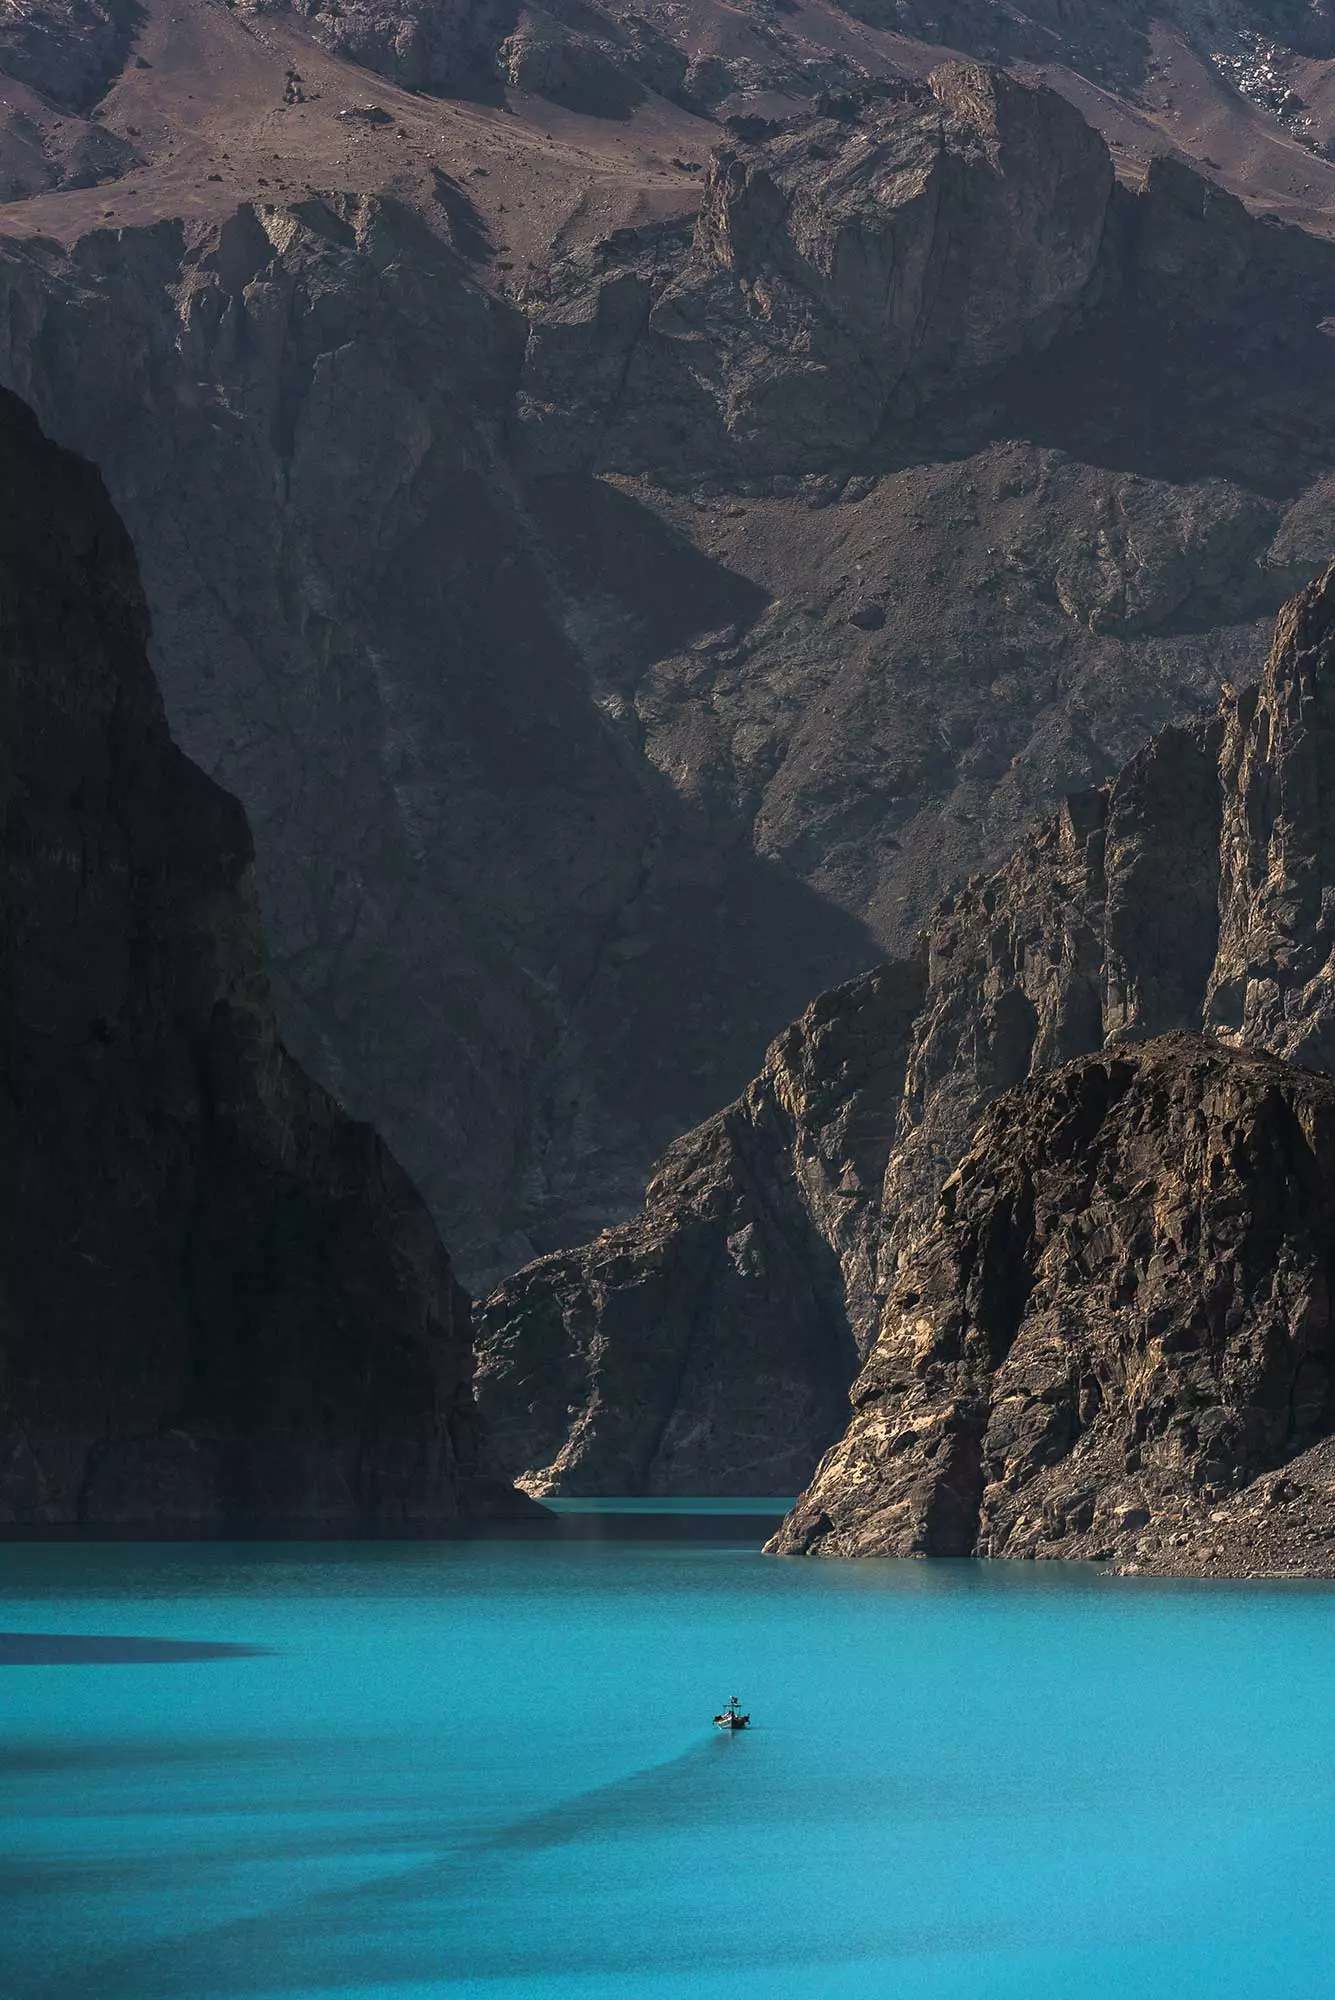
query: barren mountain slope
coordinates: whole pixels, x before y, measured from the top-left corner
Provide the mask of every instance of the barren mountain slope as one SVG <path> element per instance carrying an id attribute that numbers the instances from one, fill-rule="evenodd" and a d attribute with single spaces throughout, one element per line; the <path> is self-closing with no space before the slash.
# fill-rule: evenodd
<path id="1" fill-rule="evenodd" d="M 1329 553 L 1333 273 L 1323 244 L 1268 228 L 1189 177 L 1160 174 L 1143 198 L 1112 190 L 1108 157 L 1054 96 L 919 81 L 942 51 L 834 7 L 501 19 L 485 10 L 242 11 L 204 0 L 153 1 L 132 21 L 49 2 L 100 99 L 8 52 L 10 109 L 38 163 L 5 209 L 3 370 L 59 436 L 97 459 L 142 551 L 172 727 L 251 812 L 283 1026 L 299 1055 L 395 1143 L 475 1281 L 632 1211 L 654 1153 L 739 1088 L 807 996 L 906 944 L 943 887 L 994 859 L 1054 796 L 1107 776 L 1143 736 L 1244 674 L 1279 598 Z M 953 219 L 996 259 L 956 261 L 931 330 L 893 381 L 856 258 L 829 292 L 807 253 L 828 228 L 856 238 L 883 204 L 936 256 L 910 184 L 940 129 Z M 1027 28 L 1009 56 L 1053 50 L 1053 81 L 1102 108 L 1127 188 L 1169 127 L 1150 103 L 1151 44 L 1136 17 L 1104 11 Z M 1317 226 L 1333 170 L 1211 69 L 1217 100 L 1255 155 L 1237 186 L 1278 208 L 1298 158 Z M 753 304 L 771 287 L 786 350 L 818 335 L 828 380 L 801 427 Z M 51 165 L 70 137 L 136 149 L 112 180 Z M 1046 202 L 1075 247 L 1069 265 L 1024 254 Z M 802 113 L 794 130 L 720 126 L 729 111 Z M 754 199 L 768 176 L 791 216 L 770 240 Z M 864 430 L 827 437 L 829 408 L 863 410 Z M 735 415 L 765 407 L 744 450 Z"/>
<path id="2" fill-rule="evenodd" d="M 1330 1089 L 1282 1068 L 1213 1066 L 1206 1044 L 1166 1056 L 1167 1100 L 1152 1062 L 1131 1133 L 1141 1133 L 1170 1099 L 1181 1128 L 1161 1122 L 1144 1142 L 1159 1161 L 1133 1169 L 1118 1132 L 1072 1114 L 1060 1080 L 1008 1099 L 981 1128 L 967 1184 L 990 1209 L 961 1249 L 953 1221 L 962 1196 L 942 1191 L 994 1099 L 1067 1063 L 1076 1108 L 1124 1071 L 1079 1059 L 1188 1029 L 1324 1070 L 1332 1067 L 1329 740 L 1335 697 L 1335 568 L 1284 609 L 1261 682 L 1226 693 L 1218 716 L 1160 732 L 1108 786 L 1073 797 L 996 871 L 941 902 L 916 957 L 824 995 L 772 1049 L 764 1071 L 738 1103 L 676 1144 L 650 1185 L 643 1215 L 582 1249 L 536 1262 L 497 1290 L 480 1311 L 480 1401 L 496 1413 L 509 1461 L 535 1491 L 601 1491 L 628 1471 L 650 1491 L 744 1490 L 735 1473 L 760 1454 L 747 1385 L 761 1380 L 756 1408 L 789 1412 L 787 1427 L 763 1431 L 776 1467 L 819 1444 L 812 1409 L 826 1410 L 851 1347 L 864 1356 L 875 1478 L 855 1419 L 846 1451 L 834 1453 L 784 1546 L 903 1550 L 881 1519 L 893 1482 L 904 1342 L 912 1333 L 920 1262 L 957 1274 L 936 1286 L 946 1329 L 1044 1275 L 1046 1306 L 1078 1323 L 1090 1297 L 1132 1305 L 1134 1328 L 1214 1297 L 1218 1272 L 1192 1233 L 1196 1180 L 1172 1188 L 1172 1250 L 1162 1249 L 1153 1201 L 1193 1120 L 1211 1129 L 1197 1164 L 1206 1183 L 1225 1160 L 1262 1234 L 1294 1168 L 1263 1117 L 1255 1152 L 1230 1153 L 1233 1077 L 1324 1103 Z M 1057 1173 L 1053 1234 L 1007 1236 L 1008 1119 Z M 1313 1442 L 1335 1407 L 1323 1402 L 1306 1429 L 1272 1432 L 1210 1481 L 1223 1491 Z M 1312 1238 L 1302 1285 L 1318 1288 L 1322 1209 L 1307 1177 L 1291 1220 Z M 1123 1187 L 1126 1215 L 1080 1210 L 1085 1171 Z M 1111 1425 L 1131 1422 L 1121 1377 L 1107 1377 Z M 1031 1514 L 1019 1553 L 1065 1533 Z M 943 1436 L 935 1404 L 918 1440 L 924 1460 Z M 1209 1227 L 1226 1240 L 1231 1197 L 1221 1191 Z M 1066 1177 L 1063 1132 L 1091 1150 Z M 794 1344 L 787 1322 L 806 1297 L 806 1346 Z M 888 1375 L 873 1358 L 879 1336 L 900 1356 Z M 922 1466 L 909 1454 L 901 1470 L 915 1493 Z M 1265 1294 L 1264 1253 L 1246 1283 Z M 1022 1494 L 1043 1453 L 1008 1488 Z M 1219 1116 L 1206 1100 L 1222 1077 Z"/>
<path id="3" fill-rule="evenodd" d="M 0 391 L 0 682 L 4 703 L 1 1068 L 3 1072 L 3 1327 L 0 1331 L 0 1523 L 246 1527 L 283 1521 L 342 1528 L 448 1522 L 472 1507 L 525 1504 L 482 1473 L 468 1307 L 423 1204 L 372 1130 L 353 1121 L 287 1057 L 277 1037 L 265 974 L 248 833 L 241 809 L 172 745 L 146 655 L 147 615 L 129 542 L 93 469 L 48 443 L 25 408 Z"/>

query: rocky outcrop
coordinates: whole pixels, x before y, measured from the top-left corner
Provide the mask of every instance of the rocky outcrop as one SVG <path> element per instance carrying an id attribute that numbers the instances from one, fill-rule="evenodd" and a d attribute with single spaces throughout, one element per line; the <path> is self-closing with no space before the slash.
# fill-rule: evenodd
<path id="1" fill-rule="evenodd" d="M 1331 247 L 1249 217 L 1242 204 L 1171 159 L 1156 159 L 1140 196 L 1117 187 L 1106 144 L 1062 97 L 971 63 L 947 63 L 922 84 L 879 84 L 799 119 L 733 121 L 734 136 L 715 152 L 692 236 L 625 232 L 559 264 L 530 339 L 521 412 L 525 448 L 542 464 L 560 458 L 619 470 L 785 476 L 846 466 L 893 436 L 923 442 L 911 426 L 949 395 L 948 433 L 958 443 L 968 397 L 1009 365 L 1087 340 L 1120 348 L 1130 337 L 1174 333 L 1180 354 L 1168 372 L 1214 373 L 1229 350 L 1239 363 L 1256 354 L 1257 320 L 1273 317 L 1280 342 L 1301 349 L 1306 328 L 1282 334 L 1275 298 L 1326 300 L 1335 281 Z M 1157 402 L 1152 368 L 1141 368 L 1140 400 Z M 1178 432 L 1187 413 L 1164 399 L 1164 422 Z M 1201 329 L 1208 328 L 1209 361 L 1199 352 Z"/>
<path id="2" fill-rule="evenodd" d="M 343 1529 L 450 1521 L 471 1505 L 501 1503 L 505 1488 L 484 1476 L 475 1411 L 468 1307 L 421 1200 L 370 1128 L 353 1123 L 286 1055 L 275 1030 L 254 896 L 250 839 L 241 809 L 172 745 L 146 655 L 148 623 L 131 547 L 92 468 L 49 445 L 22 404 L 0 392 L 0 684 L 4 699 L 3 822 L 3 1325 L 0 1329 L 0 1521 L 21 1524 L 336 1525 Z"/>
<path id="3" fill-rule="evenodd" d="M 0 244 L 0 372 L 58 437 L 98 462 L 140 550 L 155 621 L 155 659 L 177 740 L 247 806 L 284 1037 L 309 1069 L 388 1136 L 476 1287 L 633 1213 L 655 1157 L 740 1090 L 810 995 L 912 946 L 942 890 L 990 866 L 1062 794 L 1103 782 L 1145 736 L 1251 672 L 1263 619 L 1327 555 L 1335 408 L 1322 316 L 1335 311 L 1331 248 L 1262 223 L 1191 177 L 1157 172 L 1145 197 L 1108 196 L 1108 155 L 1059 99 L 963 67 L 924 89 L 827 102 L 818 118 L 728 137 L 699 230 L 634 229 L 497 295 L 517 194 L 487 217 L 476 203 L 515 163 L 452 180 L 434 168 L 409 200 L 338 194 L 173 222 Z M 877 356 L 889 411 L 878 439 L 823 471 L 742 472 L 746 454 L 790 451 L 793 382 L 768 394 L 765 297 L 838 337 L 821 393 L 854 408 L 838 356 Z M 414 156 L 395 126 L 347 141 L 351 158 Z M 728 432 L 726 375 L 759 428 Z M 654 319 L 667 295 L 695 331 Z"/>
<path id="4" fill-rule="evenodd" d="M 1330 897 L 1331 835 L 1320 779 L 1328 711 L 1335 707 L 1335 569 L 1284 610 L 1260 686 L 1226 691 L 1219 716 L 1161 732 L 1110 785 L 1073 797 L 996 871 L 943 902 L 925 933 L 923 959 L 879 974 L 902 1008 L 884 1034 L 879 1070 L 828 1058 L 865 1007 L 859 982 L 827 996 L 806 1020 L 824 1022 L 820 1039 L 800 1023 L 753 1091 L 773 1092 L 784 1047 L 808 1049 L 803 1101 L 821 1105 L 813 1150 L 834 1164 L 841 1155 L 823 1136 L 854 1125 L 878 1135 L 877 1159 L 823 1184 L 796 1165 L 792 1141 L 748 1119 L 752 1176 L 769 1184 L 768 1214 L 783 1221 L 786 1247 L 814 1238 L 835 1248 L 841 1295 L 823 1307 L 828 1356 L 847 1358 L 844 1327 L 873 1372 L 878 1327 L 898 1327 L 922 1286 L 915 1274 L 942 1237 L 941 1193 L 987 1114 L 977 1145 L 1004 1151 L 1005 1112 L 987 1113 L 1002 1094 L 1075 1061 L 1205 1026 L 1237 1047 L 1321 1061 L 1330 1007 L 1322 917 Z M 540 1264 L 518 1274 L 480 1313 L 486 1398 L 500 1407 L 521 1383 L 542 1409 L 542 1456 L 531 1451 L 538 1425 L 505 1443 L 515 1468 L 574 1489 L 601 1473 L 591 1385 L 567 1372 L 559 1399 L 522 1362 L 539 1323 L 548 1343 L 546 1369 L 559 1372 L 572 1340 L 553 1315 L 554 1273 Z M 650 1253 L 659 1272 L 675 1272 L 686 1212 L 671 1174 L 654 1183 L 644 1220 L 617 1234 L 614 1276 L 589 1285 L 610 1238 L 564 1261 L 563 1272 L 584 1274 L 579 1343 L 607 1373 L 634 1367 L 637 1333 L 608 1308 L 632 1295 Z M 673 1159 L 694 1162 L 690 1218 L 725 1186 L 709 1126 L 679 1143 Z M 1180 1104 L 1219 1072 L 1195 1046 L 1174 1045 Z M 840 1482 L 875 1486 L 853 1447 L 821 1476 L 821 1507 Z M 1070 1313 L 1078 1314 L 1086 1255 L 1073 1253 L 1064 1267 Z M 1046 1145 L 1050 1103 L 1036 1083 L 1031 1104 L 1033 1144 Z M 697 1256 L 690 1281 L 698 1294 L 710 1280 Z M 669 1317 L 678 1296 L 665 1285 L 656 1306 Z M 996 1236 L 997 1270 L 1018 1259 Z M 1287 1076 L 1265 1063 L 1238 1076 Z M 1070 1073 L 1094 1078 L 1115 1073 L 1105 1064 Z M 722 1121 L 734 1130 L 752 1093 Z M 741 1352 L 753 1336 L 748 1325 L 732 1337 Z M 714 1243 L 712 1271 L 723 1271 L 724 1247 Z"/>
<path id="5" fill-rule="evenodd" d="M 648 1187 L 644 1217 L 604 1235 L 586 1249 L 554 1255 L 518 1273 L 488 1301 L 476 1391 L 500 1458 L 536 1493 L 785 1494 L 801 1483 L 827 1439 L 842 1426 L 857 1351 L 875 1329 L 865 1195 L 880 1184 L 903 1079 L 908 1032 L 923 993 L 920 967 L 884 968 L 818 1001 L 771 1050 L 765 1069 L 741 1101 L 671 1148 Z"/>
<path id="6" fill-rule="evenodd" d="M 589 401 L 602 378 L 582 365 L 588 348 L 619 341 L 628 357 L 614 408 L 598 413 L 603 425 L 630 424 L 630 435 L 603 447 L 616 458 L 663 463 L 645 431 L 690 418 L 685 442 L 698 461 L 709 457 L 711 433 L 718 428 L 739 469 L 790 472 L 835 463 L 868 445 L 890 409 L 910 414 L 940 376 L 959 382 L 1052 344 L 1095 286 L 1113 183 L 1112 161 L 1103 142 L 1064 100 L 973 65 L 952 63 L 933 73 L 930 86 L 877 91 L 838 115 L 795 121 L 719 147 L 713 158 L 692 242 L 676 273 L 656 245 L 657 268 L 574 269 L 563 275 L 564 300 L 534 328 L 525 415 L 539 429 L 551 412 Z M 571 344 L 570 326 L 586 327 L 585 340 Z"/>
<path id="7" fill-rule="evenodd" d="M 1225 701 L 1220 767 L 1223 806 L 1218 949 L 1206 996 L 1205 1021 L 1221 1037 L 1272 1049 L 1296 1062 L 1325 1070 L 1335 1069 L 1335 932 L 1335 792 L 1329 776 L 1335 732 L 1335 661 L 1332 656 L 1332 583 L 1329 574 L 1320 588 L 1305 593 L 1284 611 L 1261 684 Z"/>
<path id="8" fill-rule="evenodd" d="M 253 14 L 300 12 L 319 41 L 336 54 L 384 76 L 407 89 L 462 97 L 495 95 L 495 60 L 498 45 L 513 26 L 517 11 L 516 0 L 299 0 L 237 0 L 243 11 Z"/>
<path id="9" fill-rule="evenodd" d="M 633 1206 L 655 1153 L 720 1095 L 711 1065 L 738 1084 L 830 966 L 851 970 L 875 955 L 864 928 L 758 862 L 736 835 L 723 842 L 643 759 L 577 641 L 583 628 L 546 539 L 546 513 L 514 481 L 498 436 L 523 353 L 519 316 L 472 283 L 466 261 L 401 205 L 333 199 L 288 210 L 246 206 L 219 227 L 93 233 L 66 256 L 52 244 L 12 245 L 0 262 L 0 369 L 59 434 L 98 462 L 139 541 L 155 620 L 155 653 L 173 725 L 191 752 L 244 800 L 254 826 L 280 1015 L 291 1047 L 355 1112 L 374 1116 L 449 1229 L 465 1271 L 494 1273 Z M 622 569 L 645 579 L 639 612 L 672 644 L 751 612 L 763 597 L 629 503 L 613 519 Z M 662 1068 L 646 1074 L 641 1037 L 661 1018 Z M 691 1020 L 712 1024 L 707 1056 Z"/>
<path id="10" fill-rule="evenodd" d="M 879 1337 L 852 1391 L 854 1417 L 770 1547 L 778 1553 L 1042 1556 L 1196 1565 L 1215 1540 L 1220 1503 L 1261 1511 L 1288 1492 L 1281 1468 L 1329 1436 L 1335 1420 L 1330 1248 L 1335 1241 L 1335 1083 L 1272 1058 L 1177 1035 L 1083 1059 L 1027 1083 L 992 1106 L 891 1292 Z M 1325 1562 L 1335 1566 L 1335 1540 L 1325 1539 Z"/>
<path id="11" fill-rule="evenodd" d="M 498 49 L 497 62 L 501 75 L 513 88 L 542 97 L 578 113 L 596 117 L 626 119 L 644 100 L 648 89 L 669 97 L 682 96 L 687 67 L 685 55 L 650 21 L 642 16 L 602 17 L 586 6 L 562 7 L 559 3 L 550 10 L 522 8 L 517 26 Z"/>
<path id="12" fill-rule="evenodd" d="M 92 110 L 126 60 L 143 13 L 137 0 L 28 0 L 28 4 L 10 9 L 0 21 L 0 72 L 39 93 L 48 103 L 65 112 L 79 114 Z"/>

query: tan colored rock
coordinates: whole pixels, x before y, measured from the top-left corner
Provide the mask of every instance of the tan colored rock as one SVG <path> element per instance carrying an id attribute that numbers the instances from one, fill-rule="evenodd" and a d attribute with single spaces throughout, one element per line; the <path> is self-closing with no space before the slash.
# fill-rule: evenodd
<path id="1" fill-rule="evenodd" d="M 0 1216 L 0 1523 L 206 1526 L 446 1524 L 473 1506 L 515 1502 L 484 1470 L 472 1393 L 469 1309 L 423 1203 L 371 1128 L 354 1123 L 288 1056 L 278 1037 L 265 967 L 249 833 L 241 807 L 172 744 L 147 656 L 148 618 L 130 543 L 93 468 L 49 443 L 18 399 L 0 391 L 0 672 L 6 747 L 0 775 L 0 1152 L 5 1186 Z"/>
<path id="2" fill-rule="evenodd" d="M 1084 1058 L 1025 1084 L 991 1107 L 891 1292 L 878 1341 L 852 1391 L 853 1419 L 771 1546 L 778 1553 L 1112 1557 L 1144 1566 L 1156 1534 L 1172 1526 L 1175 1568 L 1214 1558 L 1229 1499 L 1327 1436 L 1335 1420 L 1335 1341 L 1327 1267 L 1335 1219 L 1335 1084 L 1261 1054 L 1231 1050 L 1197 1037 L 1173 1036 Z"/>

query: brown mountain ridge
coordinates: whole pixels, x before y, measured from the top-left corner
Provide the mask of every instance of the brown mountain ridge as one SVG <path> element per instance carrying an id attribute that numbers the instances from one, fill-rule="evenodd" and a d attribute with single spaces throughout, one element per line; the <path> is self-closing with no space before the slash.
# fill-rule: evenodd
<path id="1" fill-rule="evenodd" d="M 248 832 L 240 807 L 172 745 L 147 659 L 148 621 L 130 544 L 93 469 L 45 441 L 29 411 L 0 391 L 0 683 L 4 695 L 3 842 L 4 1307 L 0 1344 L 0 1523 L 13 1527 L 109 1526 L 187 1529 L 443 1527 L 470 1513 L 525 1505 L 489 1470 L 472 1396 L 469 1308 L 421 1200 L 371 1129 L 354 1123 L 288 1056 L 277 1036 L 265 973 Z"/>
<path id="2" fill-rule="evenodd" d="M 1332 1430 L 1327 1323 L 1330 1171 L 1325 1156 L 1331 1058 L 1327 740 L 1335 694 L 1335 570 L 1283 612 L 1263 678 L 1196 725 L 1161 732 L 1109 786 L 1075 798 L 996 871 L 943 902 L 916 957 L 825 995 L 772 1050 L 765 1071 L 741 1101 L 673 1149 L 649 1189 L 644 1219 L 516 1275 L 482 1309 L 481 1397 L 502 1416 L 507 1453 L 536 1491 L 595 1491 L 630 1474 L 651 1490 L 672 1490 L 683 1437 L 696 1480 L 712 1465 L 721 1491 L 747 1462 L 747 1382 L 764 1384 L 760 1406 L 824 1411 L 851 1350 L 862 1355 L 846 1437 L 833 1446 L 776 1547 L 837 1552 L 1096 1555 L 1191 1568 L 1243 1560 L 1234 1496 L 1322 1444 Z M 655 1297 L 655 1324 L 683 1327 L 668 1407 L 634 1382 L 636 1290 Z M 1284 1562 L 1284 1534 L 1312 1535 L 1302 1565 L 1328 1562 L 1320 1482 L 1258 1562 Z M 801 1298 L 793 1272 L 821 1307 L 822 1338 L 795 1358 L 788 1327 Z M 777 1435 L 798 1452 L 820 1450 L 818 1416 Z"/>
<path id="3" fill-rule="evenodd" d="M 881 64 L 723 126 L 655 90 L 623 121 L 509 90 L 505 105 L 373 83 L 284 10 L 251 15 L 186 0 L 169 16 L 149 6 L 92 121 L 153 157 L 107 187 L 39 189 L 4 209 L 0 372 L 56 436 L 97 462 L 140 549 L 169 721 L 181 745 L 247 806 L 283 1035 L 315 1075 L 384 1133 L 421 1188 L 473 1286 L 633 1212 L 653 1158 L 754 1074 L 769 1041 L 812 994 L 909 948 L 943 890 L 996 861 L 1066 791 L 1106 780 L 1145 736 L 1245 677 L 1282 598 L 1327 558 L 1335 441 L 1335 251 L 1173 163 L 1129 178 L 1062 95 L 977 66 Z"/>

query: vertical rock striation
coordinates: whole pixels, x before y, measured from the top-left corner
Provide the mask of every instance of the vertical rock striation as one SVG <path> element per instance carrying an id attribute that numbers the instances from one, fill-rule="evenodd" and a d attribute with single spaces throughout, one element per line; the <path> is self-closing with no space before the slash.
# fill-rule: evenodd
<path id="1" fill-rule="evenodd" d="M 875 1244 L 867 1239 L 867 1194 L 881 1183 L 902 1086 L 909 1028 L 923 991 L 920 966 L 885 967 L 817 1001 L 772 1048 L 764 1071 L 739 1102 L 677 1143 L 661 1161 L 646 1195 L 645 1214 L 580 1250 L 558 1253 L 520 1271 L 486 1302 L 477 1388 L 499 1455 L 533 1493 L 787 1493 L 804 1480 L 815 1457 L 847 1418 L 847 1385 L 876 1320 Z"/>
<path id="2" fill-rule="evenodd" d="M 621 1314 L 653 1245 L 660 1320 L 675 1311 L 684 1229 L 726 1186 L 716 1139 L 741 1128 L 785 1249 L 815 1239 L 835 1252 L 820 1319 L 828 1372 L 862 1355 L 851 1426 L 778 1546 L 900 1552 L 1082 1553 L 1110 1542 L 1109 1512 L 1090 1513 L 1054 1474 L 1069 1510 L 1029 1511 L 1028 1485 L 1084 1433 L 1060 1416 L 1025 1418 L 1043 1434 L 1028 1458 L 989 1457 L 1002 1402 L 1031 1392 L 991 1378 L 1015 1346 L 1044 1410 L 1060 1400 L 1042 1369 L 1067 1370 L 1077 1404 L 1094 1365 L 1071 1357 L 1082 1313 L 1108 1322 L 1091 1340 L 1123 1358 L 1096 1369 L 1107 1422 L 1080 1461 L 1091 1491 L 1121 1492 L 1112 1460 L 1140 1448 L 1127 1384 L 1163 1327 L 1196 1368 L 1232 1368 L 1259 1328 L 1267 1259 L 1305 1230 L 1293 1289 L 1276 1292 L 1265 1341 L 1287 1324 L 1306 1368 L 1299 1327 L 1320 1311 L 1323 1206 L 1288 1122 L 1315 1119 L 1330 1089 L 1270 1056 L 1327 1068 L 1334 1010 L 1328 931 L 1335 806 L 1322 781 L 1335 706 L 1335 568 L 1283 610 L 1260 685 L 1225 692 L 1218 716 L 1160 732 L 1109 785 L 1074 796 L 997 870 L 943 901 L 925 934 L 923 956 L 826 995 L 774 1050 L 765 1074 L 732 1111 L 680 1142 L 651 1188 L 644 1219 L 616 1234 L 615 1272 L 589 1284 L 612 1237 L 562 1260 L 523 1271 L 481 1309 L 484 1393 L 499 1408 L 511 1397 L 533 1325 L 544 1325 L 550 1371 L 577 1347 L 625 1376 L 648 1349 L 635 1314 Z M 523 1379 L 546 1419 L 539 1461 L 531 1434 L 506 1438 L 510 1461 L 568 1486 L 600 1476 L 589 1378 L 564 1374 L 559 1404 L 538 1373 Z M 1319 1412 L 1285 1427 L 1230 1416 L 1204 1474 L 1191 1446 L 1177 1499 L 1166 1469 L 1157 1508 L 1232 1488 L 1311 1443 L 1326 1419 Z M 801 1144 L 754 1116 L 802 1050 Z M 851 1122 L 879 1136 L 859 1171 L 812 1178 L 811 1158 L 835 1159 Z M 692 1297 L 724 1270 L 726 1240 L 694 1236 Z M 575 1272 L 583 1283 L 578 1343 L 554 1303 Z M 1182 1387 L 1156 1380 L 1148 1394 L 1167 1435 Z M 1224 1271 L 1231 1213 L 1250 1245 L 1246 1271 Z M 752 1311 L 727 1334 L 727 1351 L 743 1355 L 764 1322 Z M 856 1066 L 835 1054 L 859 1020 L 871 1030 Z M 899 995 L 894 1018 L 866 1015 L 870 991 Z M 775 1457 L 790 1443 L 809 1453 L 815 1427 L 771 1437 Z M 1014 1346 L 1032 1294 L 1043 1367 L 1029 1338 Z M 1231 1360 L 1215 1351 L 1224 1324 L 1242 1343 Z M 1104 1175 L 1107 1211 L 1085 1212 Z"/>
<path id="3" fill-rule="evenodd" d="M 1335 1328 L 1330 1305 L 1335 1237 L 1335 1083 L 1261 1054 L 1176 1035 L 1082 1059 L 1032 1080 L 992 1105 L 892 1291 L 876 1345 L 852 1390 L 854 1417 L 770 1547 L 780 1553 L 1098 1557 L 1171 1568 L 1208 1567 L 1217 1528 L 1268 1506 L 1272 1486 L 1238 1496 L 1329 1437 L 1335 1424 Z M 1249 1567 L 1289 1566 L 1292 1528 L 1275 1551 L 1257 1543 Z M 1335 1564 L 1335 1540 L 1325 1536 L 1324 1564 Z"/>
<path id="4" fill-rule="evenodd" d="M 3 1240 L 0 1244 L 0 1521 L 19 1524 L 364 1525 L 444 1522 L 504 1494 L 481 1474 L 468 1308 L 420 1198 L 369 1127 L 354 1123 L 288 1058 L 275 1032 L 255 901 L 250 838 L 241 808 L 172 745 L 147 657 L 148 621 L 131 546 L 92 468 L 48 443 L 18 400 L 0 392 L 0 695 L 4 703 L 2 908 Z"/>

